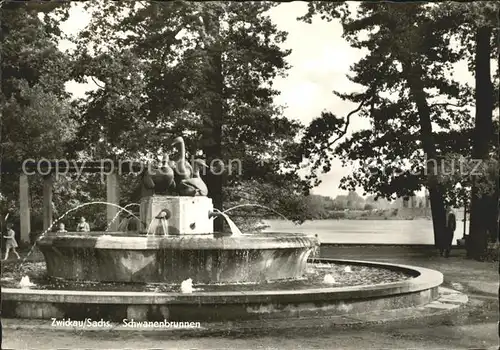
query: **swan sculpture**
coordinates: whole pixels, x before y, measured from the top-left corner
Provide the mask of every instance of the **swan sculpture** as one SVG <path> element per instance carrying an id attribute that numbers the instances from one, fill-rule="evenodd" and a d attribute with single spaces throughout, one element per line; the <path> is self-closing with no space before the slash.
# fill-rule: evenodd
<path id="1" fill-rule="evenodd" d="M 180 182 L 184 180 L 192 178 L 193 171 L 192 167 L 186 160 L 186 156 L 185 145 L 184 141 L 182 137 L 178 137 L 170 144 L 175 147 L 179 154 L 179 159 L 175 162 L 169 163 L 174 170 L 174 179 L 178 187 Z"/>
<path id="2" fill-rule="evenodd" d="M 160 168 L 154 170 L 152 175 L 152 179 L 155 184 L 155 193 L 171 194 L 172 190 L 175 189 L 174 171 L 171 167 L 169 163 L 169 158 L 168 154 L 164 154 L 162 164 Z"/>
<path id="3" fill-rule="evenodd" d="M 154 169 L 148 168 L 144 173 L 142 182 L 145 189 L 149 191 L 153 194 L 170 194 L 175 189 L 174 170 L 171 168 L 168 154 L 165 154 L 163 160 L 162 164 L 160 168 Z"/>
<path id="4" fill-rule="evenodd" d="M 200 171 L 201 167 L 209 167 L 204 161 L 200 159 L 196 159 L 193 163 L 193 168 L 192 177 L 187 179 L 181 180 L 178 184 L 178 191 L 181 196 L 208 196 L 208 190 L 207 186 L 201 178 L 200 175 Z"/>

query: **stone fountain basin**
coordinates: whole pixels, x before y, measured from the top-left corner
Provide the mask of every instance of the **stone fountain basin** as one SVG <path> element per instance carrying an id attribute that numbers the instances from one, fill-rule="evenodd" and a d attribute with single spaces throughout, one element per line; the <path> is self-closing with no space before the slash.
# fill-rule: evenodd
<path id="1" fill-rule="evenodd" d="M 96 321 L 102 319 L 121 323 L 124 319 L 139 321 L 157 321 L 218 322 L 291 318 L 316 317 L 362 314 L 371 311 L 399 309 L 424 305 L 438 298 L 438 287 L 443 283 L 443 276 L 440 272 L 424 268 L 402 265 L 338 259 L 315 259 L 315 262 L 328 263 L 342 263 L 385 268 L 404 272 L 415 277 L 396 282 L 359 286 L 314 288 L 303 290 L 279 290 L 279 283 L 272 284 L 274 289 L 262 291 L 193 292 L 192 294 L 174 293 L 82 291 L 52 290 L 38 290 L 2 288 L 2 313 L 5 318 L 66 319 L 79 320 L 90 319 Z"/>
<path id="2" fill-rule="evenodd" d="M 259 282 L 301 277 L 305 272 L 309 255 L 320 246 L 318 239 L 314 237 L 300 234 L 273 233 L 224 236 L 216 238 L 211 234 L 201 235 L 174 235 L 162 236 L 101 232 L 90 233 L 51 233 L 38 239 L 38 245 L 45 258 L 48 276 L 72 280 L 111 282 L 130 282 L 147 283 L 153 282 L 178 283 L 190 278 L 196 283 L 212 283 Z"/>

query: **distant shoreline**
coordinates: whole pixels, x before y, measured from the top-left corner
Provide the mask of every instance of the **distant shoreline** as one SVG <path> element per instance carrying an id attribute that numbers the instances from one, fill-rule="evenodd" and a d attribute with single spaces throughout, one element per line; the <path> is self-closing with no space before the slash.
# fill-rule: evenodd
<path id="1" fill-rule="evenodd" d="M 308 219 L 305 221 L 329 221 L 333 220 L 344 221 L 404 221 L 421 220 L 432 221 L 432 217 L 411 217 L 407 218 L 393 217 L 372 217 L 366 216 L 368 217 L 359 217 L 337 218 L 326 218 Z M 270 217 L 268 218 L 264 218 L 261 220 L 268 221 L 272 220 L 275 221 L 287 221 L 280 217 Z"/>
<path id="2" fill-rule="evenodd" d="M 391 209 L 383 209 L 361 210 L 341 210 L 329 211 L 318 214 L 316 217 L 308 218 L 307 221 L 326 220 L 418 220 L 432 220 L 431 212 L 431 208 L 395 208 Z M 277 220 L 282 218 L 276 217 L 269 217 L 266 219 Z"/>
<path id="3" fill-rule="evenodd" d="M 391 217 L 369 216 L 364 216 L 362 217 L 354 217 L 338 218 L 316 219 L 315 219 L 309 221 L 328 220 L 344 220 L 348 221 L 357 220 L 365 221 L 378 220 L 382 221 L 386 220 L 395 221 L 401 221 L 422 220 L 427 220 L 431 221 L 433 219 L 430 217 Z"/>

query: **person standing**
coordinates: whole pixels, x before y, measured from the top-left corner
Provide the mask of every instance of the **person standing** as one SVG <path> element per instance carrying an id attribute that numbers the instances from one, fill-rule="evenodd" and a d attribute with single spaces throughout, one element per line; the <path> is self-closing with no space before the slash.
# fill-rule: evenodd
<path id="1" fill-rule="evenodd" d="M 443 245 L 441 251 L 442 256 L 444 250 L 444 257 L 448 258 L 450 254 L 451 249 L 454 235 L 454 231 L 456 230 L 456 216 L 454 212 L 450 206 L 446 206 L 446 222 L 445 233 L 443 239 Z"/>
<path id="2" fill-rule="evenodd" d="M 16 249 L 18 246 L 17 242 L 15 238 L 15 232 L 12 228 L 13 226 L 11 223 L 7 225 L 7 233 L 8 234 L 3 237 L 7 239 L 6 242 L 6 247 L 5 256 L 4 260 L 7 260 L 9 255 L 10 250 L 12 249 L 13 253 L 17 256 L 18 260 L 20 257 Z"/>
<path id="3" fill-rule="evenodd" d="M 88 223 L 87 223 L 85 218 L 83 217 L 80 218 L 80 222 L 77 226 L 77 231 L 80 232 L 90 232 L 90 228 Z"/>

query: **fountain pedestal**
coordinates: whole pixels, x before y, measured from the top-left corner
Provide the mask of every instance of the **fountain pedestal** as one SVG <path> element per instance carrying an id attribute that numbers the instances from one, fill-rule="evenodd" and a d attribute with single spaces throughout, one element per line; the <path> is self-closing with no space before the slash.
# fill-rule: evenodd
<path id="1" fill-rule="evenodd" d="M 140 211 L 141 221 L 148 225 L 163 211 L 167 211 L 167 217 L 168 235 L 188 235 L 213 234 L 213 222 L 209 217 L 209 213 L 213 212 L 213 204 L 211 199 L 207 197 L 168 196 L 155 195 L 141 198 Z"/>

